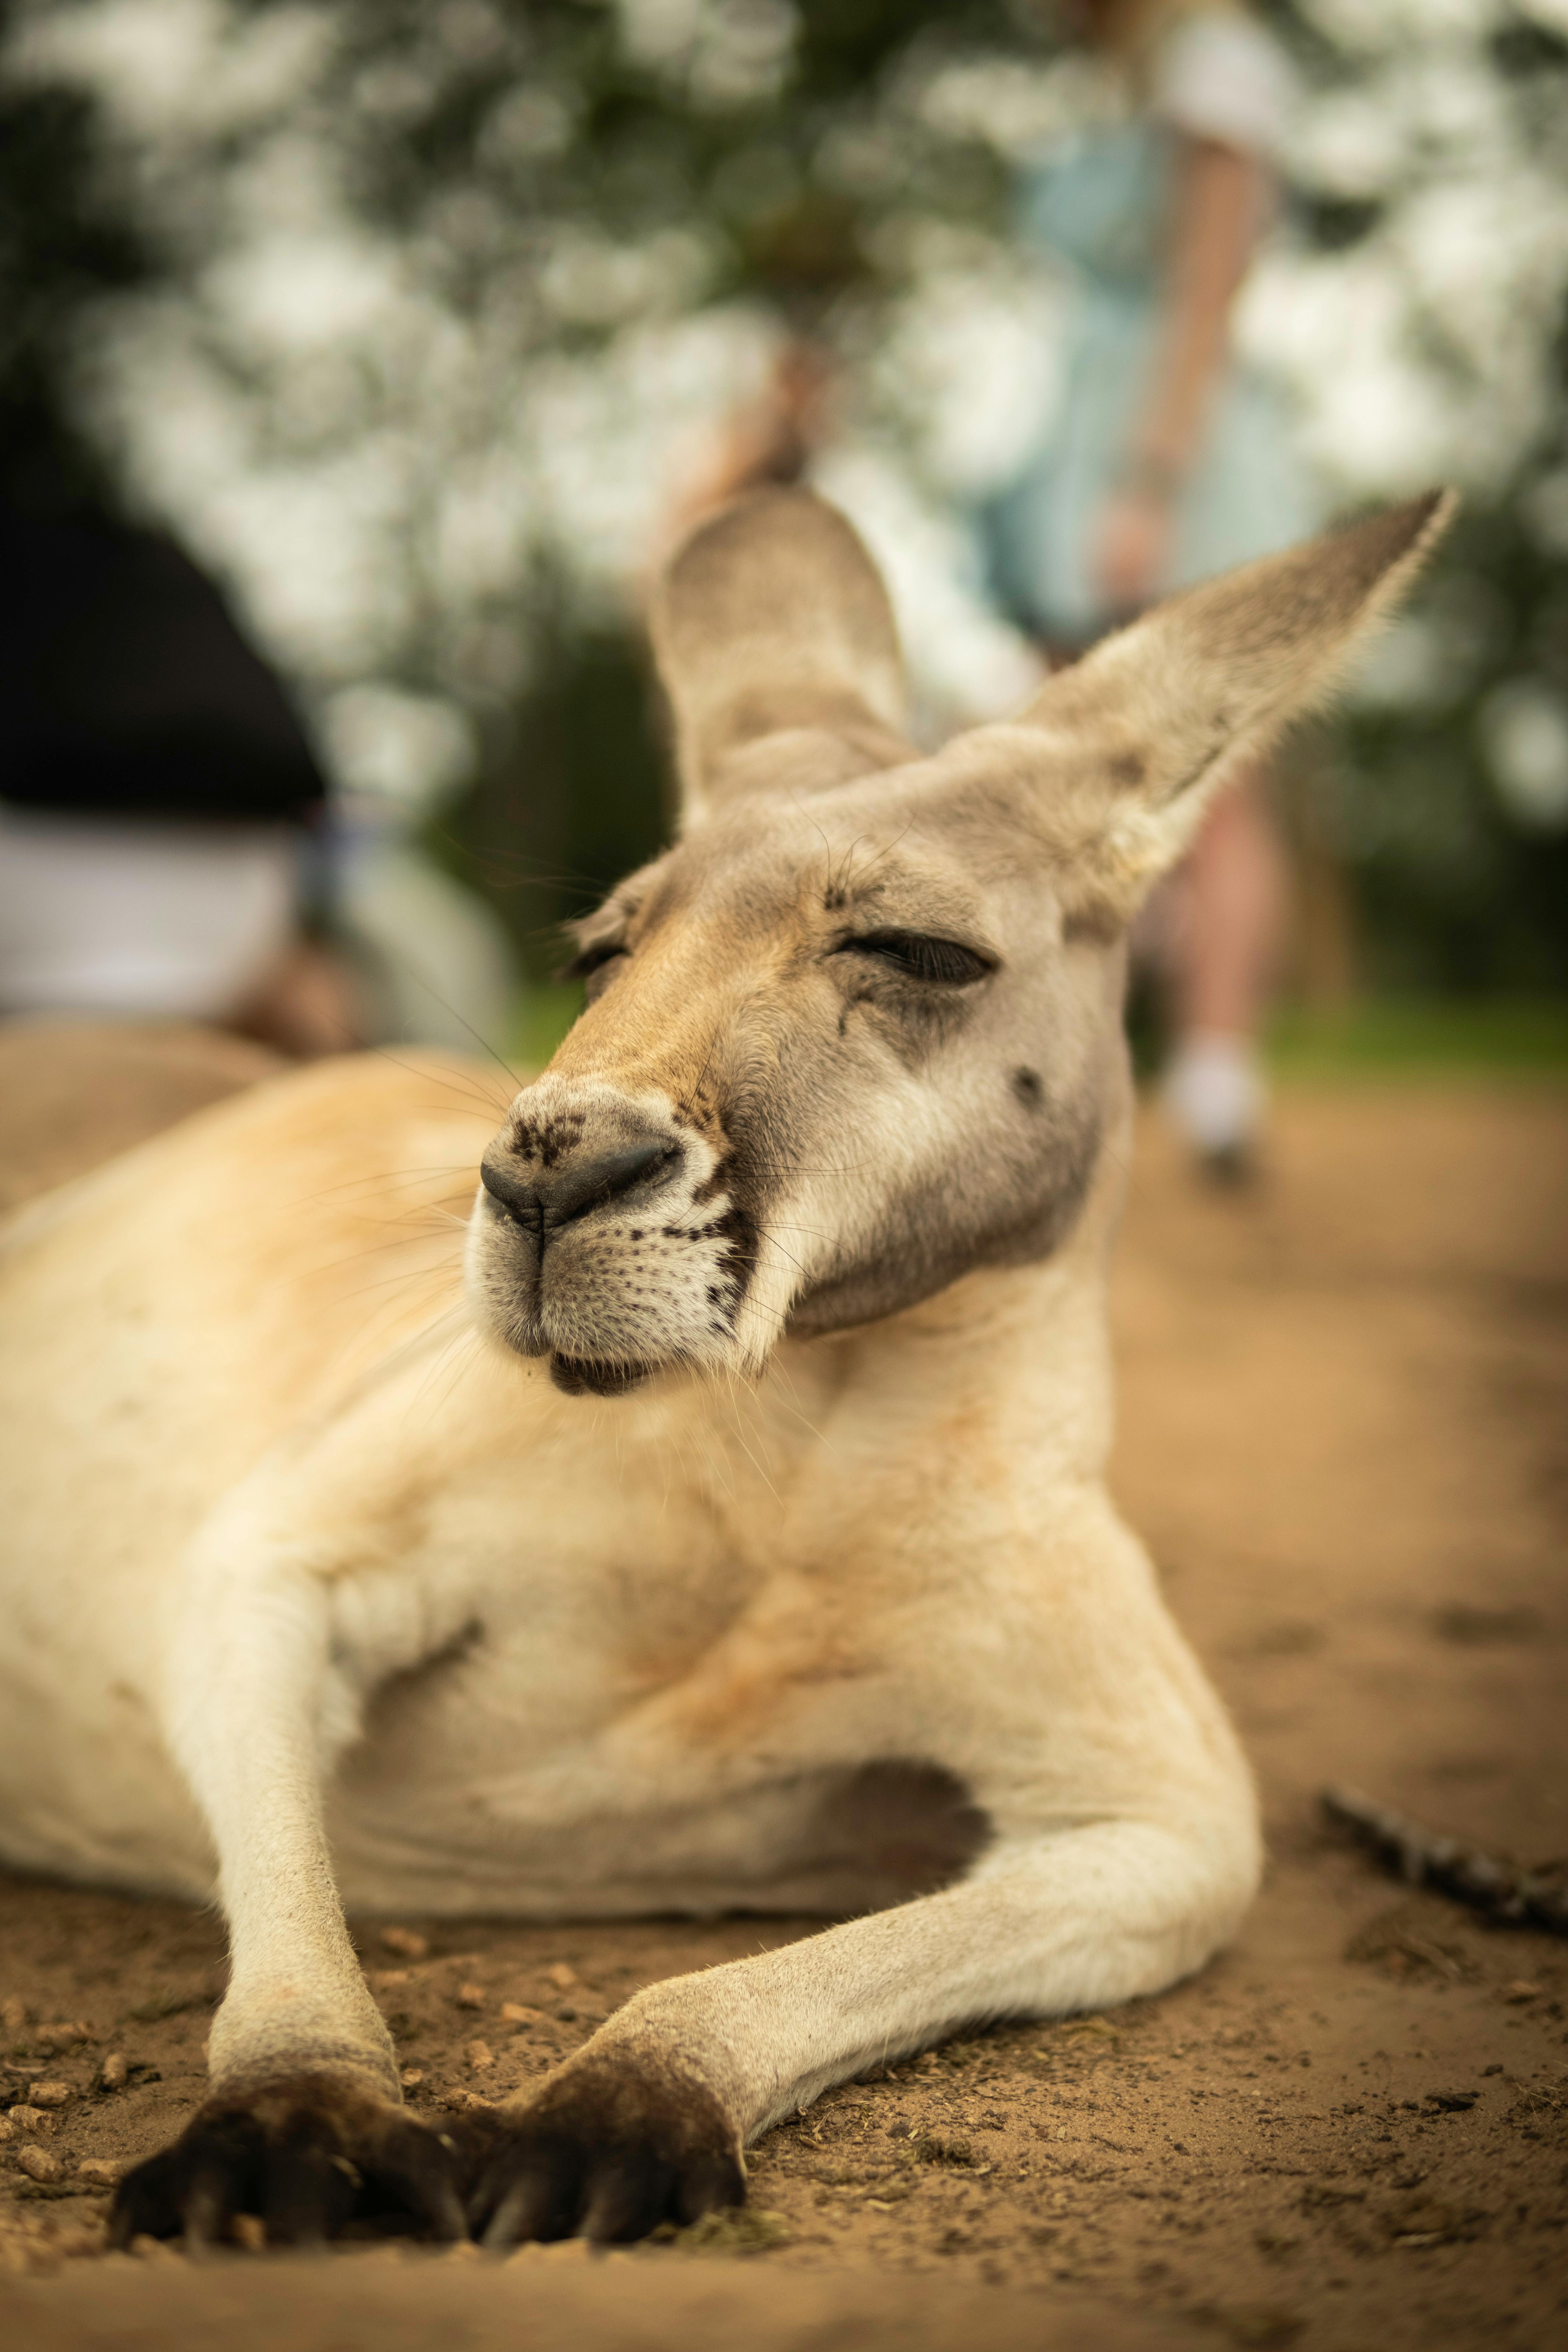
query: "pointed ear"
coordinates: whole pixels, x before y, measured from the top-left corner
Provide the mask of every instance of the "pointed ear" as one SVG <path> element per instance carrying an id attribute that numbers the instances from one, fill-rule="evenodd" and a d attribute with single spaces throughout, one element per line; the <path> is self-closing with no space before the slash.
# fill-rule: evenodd
<path id="1" fill-rule="evenodd" d="M 688 815 L 697 815 L 739 791 L 820 788 L 915 756 L 897 731 L 902 712 L 903 681 L 895 625 L 883 583 L 859 539 L 838 510 L 806 491 L 774 489 L 743 497 L 699 527 L 670 561 L 655 597 L 650 624 L 658 668 L 674 713 L 678 762 Z"/>
<path id="2" fill-rule="evenodd" d="M 1190 845 L 1212 797 L 1276 740 L 1293 719 L 1328 699 L 1359 647 L 1391 614 L 1450 520 L 1458 502 L 1453 493 L 1436 493 L 1359 520 L 1179 594 L 1095 648 L 1083 661 L 1052 679 L 1015 725 L 1048 739 L 1064 784 L 1048 814 L 1079 873 L 1082 914 L 1117 925 L 1127 920 L 1148 888 Z"/>

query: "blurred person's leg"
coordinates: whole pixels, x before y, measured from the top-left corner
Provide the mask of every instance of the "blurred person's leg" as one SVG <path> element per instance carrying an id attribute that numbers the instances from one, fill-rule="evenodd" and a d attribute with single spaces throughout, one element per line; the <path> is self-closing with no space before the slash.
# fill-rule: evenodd
<path id="1" fill-rule="evenodd" d="M 1173 879 L 1165 953 L 1173 996 L 1174 1043 L 1163 1087 L 1167 1111 L 1206 1166 L 1220 1176 L 1246 1173 L 1254 1159 L 1266 1101 L 1258 1042 L 1278 956 L 1285 898 L 1282 851 L 1268 805 L 1262 772 L 1256 772 L 1216 802 L 1182 869 Z"/>

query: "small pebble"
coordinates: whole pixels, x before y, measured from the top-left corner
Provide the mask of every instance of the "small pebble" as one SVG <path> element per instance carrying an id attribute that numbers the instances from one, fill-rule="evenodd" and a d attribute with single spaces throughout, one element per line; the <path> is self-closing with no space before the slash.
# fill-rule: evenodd
<path id="1" fill-rule="evenodd" d="M 56 2118 L 53 2114 L 26 2105 L 14 2105 L 6 2111 L 7 2120 L 19 2131 L 30 2134 L 47 2134 L 55 2129 Z"/>
<path id="2" fill-rule="evenodd" d="M 550 1981 L 559 1989 L 564 1990 L 576 1986 L 580 1980 L 576 1972 L 570 1964 L 561 1961 L 550 1965 L 544 1972 Z"/>
<path id="3" fill-rule="evenodd" d="M 147 2233 L 139 2233 L 132 2238 L 128 2251 L 137 2260 L 153 2263 L 164 2263 L 180 2261 L 181 2257 L 174 2247 Z"/>
<path id="4" fill-rule="evenodd" d="M 26 2009 L 20 1999 L 15 1996 L 8 1996 L 0 2000 L 0 2026 L 6 2033 L 16 2034 L 23 2031 L 26 2024 Z"/>
<path id="5" fill-rule="evenodd" d="M 55 2081 L 35 2081 L 29 2088 L 29 2102 L 34 2107 L 47 2109 L 59 2109 L 68 2104 L 74 2094 L 70 2086 L 65 2083 Z"/>
<path id="6" fill-rule="evenodd" d="M 399 2077 L 401 2085 L 405 2091 L 418 2087 L 425 2080 L 424 2071 L 420 2067 L 409 2066 L 402 2069 Z"/>
<path id="7" fill-rule="evenodd" d="M 107 2092 L 118 2091 L 125 2086 L 128 2077 L 128 2061 L 122 2052 L 112 2052 L 104 2058 L 100 2073 L 100 2087 Z"/>
<path id="8" fill-rule="evenodd" d="M 494 2064 L 494 2054 L 489 2044 L 482 2040 L 476 2039 L 467 2043 L 465 2049 L 465 2056 L 469 2066 L 477 2070 L 482 2070 Z"/>
<path id="9" fill-rule="evenodd" d="M 7 2142 L 16 2137 L 16 2127 L 11 2122 L 8 2116 L 0 2116 L 0 2143 Z"/>
<path id="10" fill-rule="evenodd" d="M 61 2179 L 65 2168 L 59 2157 L 44 2148 L 28 2145 L 20 2149 L 16 2160 L 20 2169 L 37 2182 L 47 2184 L 56 2183 Z"/>
<path id="11" fill-rule="evenodd" d="M 263 2252 L 267 2246 L 267 2234 L 264 2221 L 258 2216 L 248 2213 L 237 2213 L 232 2217 L 229 2226 L 231 2242 L 247 2252 Z"/>
<path id="12" fill-rule="evenodd" d="M 479 2010 L 484 2007 L 486 1995 L 482 1987 L 473 1982 L 464 1982 L 458 1986 L 454 1997 L 458 2006 L 469 2010 Z"/>
<path id="13" fill-rule="evenodd" d="M 502 2022 L 516 2025 L 538 2025 L 546 2022 L 544 2013 L 539 2009 L 510 2001 L 502 2003 L 500 2012 Z"/>
<path id="14" fill-rule="evenodd" d="M 449 2094 L 447 2101 L 447 2108 L 458 2112 L 468 2112 L 494 2109 L 495 2102 L 466 2089 L 459 2089 Z"/>
<path id="15" fill-rule="evenodd" d="M 46 2050 L 54 2051 L 68 2048 L 89 2042 L 92 2038 L 90 2029 L 82 2021 L 60 2021 L 37 2027 L 35 2032 L 35 2038 Z"/>
<path id="16" fill-rule="evenodd" d="M 123 2166 L 116 2160 L 104 2158 L 88 2158 L 78 2166 L 78 2176 L 84 2180 L 105 2187 L 114 2185 L 121 2176 Z"/>
<path id="17" fill-rule="evenodd" d="M 1521 2005 L 1531 2002 L 1541 1997 L 1542 1988 L 1537 1983 L 1525 1979 L 1512 1980 L 1505 1989 L 1502 1998 L 1509 2005 Z"/>
<path id="18" fill-rule="evenodd" d="M 401 1926 L 390 1925 L 382 1928 L 380 1940 L 385 1948 L 405 1958 L 416 1960 L 426 1958 L 429 1950 L 429 1939 L 423 1934 Z"/>

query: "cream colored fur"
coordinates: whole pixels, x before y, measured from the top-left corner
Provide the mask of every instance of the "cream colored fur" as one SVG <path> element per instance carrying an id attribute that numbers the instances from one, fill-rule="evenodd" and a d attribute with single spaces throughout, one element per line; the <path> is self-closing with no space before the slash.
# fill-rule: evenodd
<path id="1" fill-rule="evenodd" d="M 1255 1801 L 1234 1736 L 1103 1487 L 1111 1419 L 1103 1274 L 1129 1148 L 1119 928 L 1230 765 L 1321 689 L 1415 566 L 1442 518 L 1406 509 L 1178 600 L 1053 684 L 1025 717 L 920 760 L 893 732 L 896 652 L 875 574 L 838 517 L 787 494 L 731 510 L 676 560 L 656 623 L 692 813 L 685 840 L 584 929 L 604 990 L 543 1077 L 510 1102 L 476 1066 L 351 1059 L 279 1079 L 197 1117 L 22 1215 L 7 1236 L 0 1369 L 7 1641 L 0 1669 L 0 1853 L 16 1864 L 202 1899 L 216 1879 L 233 1933 L 233 1980 L 213 2032 L 211 2116 L 121 2191 L 122 2227 L 219 2229 L 233 2204 L 260 2201 L 283 2236 L 331 2226 L 329 2192 L 297 2151 L 324 2149 L 449 2231 L 460 2189 L 493 2241 L 575 2228 L 621 2237 L 735 2193 L 740 2145 L 835 2081 L 984 2017 L 1097 2006 L 1154 1991 L 1197 1967 L 1234 1931 L 1258 1874 Z M 639 1994 L 475 2154 L 402 2120 L 391 2047 L 342 1927 L 342 1901 L 358 1911 L 578 1916 L 747 1907 L 839 1915 L 817 1937 Z M 980 960 L 958 980 L 914 977 L 887 943 L 919 934 Z"/>

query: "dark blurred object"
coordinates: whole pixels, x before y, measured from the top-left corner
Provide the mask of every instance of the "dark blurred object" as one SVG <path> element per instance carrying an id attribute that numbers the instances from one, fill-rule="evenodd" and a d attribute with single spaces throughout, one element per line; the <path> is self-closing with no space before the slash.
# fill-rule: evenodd
<path id="1" fill-rule="evenodd" d="M 353 1041 L 354 991 L 321 951 L 299 937 L 295 858 L 282 845 L 316 822 L 325 807 L 324 782 L 279 684 L 246 642 L 217 590 L 172 542 L 121 520 L 115 486 L 79 422 L 72 392 L 81 322 L 95 303 L 147 282 L 159 268 L 122 197 L 99 169 L 102 128 L 90 100 L 61 89 L 0 89 L 0 831 L 12 884 L 7 938 L 0 939 L 6 1011 L 49 1011 L 53 980 L 67 983 L 66 1009 L 89 1009 L 99 982 L 110 990 L 103 1013 L 179 1010 L 228 1019 L 291 1054 L 327 1051 Z M 221 961 L 210 940 L 179 940 L 168 908 L 194 897 L 213 932 L 254 929 L 255 954 L 237 950 L 207 1003 L 200 968 Z M 238 860 L 245 868 L 243 920 L 234 920 L 210 878 Z M 114 982 L 142 978 L 149 1002 L 114 1001 Z M 258 1056 L 254 1049 L 212 1041 L 211 1054 Z M 11 31 L 16 13 L 0 0 L 0 37 Z M 73 845 L 79 849 L 79 885 L 72 894 Z M 139 908 L 149 936 L 134 939 Z"/>
<path id="2" fill-rule="evenodd" d="M 245 642 L 216 589 L 173 543 L 91 515 L 39 516 L 0 503 L 0 795 L 12 805 L 68 814 L 302 825 L 321 816 L 326 785 L 276 677 Z"/>
<path id="3" fill-rule="evenodd" d="M 217 590 L 174 544 L 90 510 L 79 491 L 69 511 L 31 511 L 0 501 L 0 1011 L 16 1013 L 163 1014 L 222 1022 L 295 1055 L 342 1050 L 363 1034 L 357 988 L 335 958 L 306 940 L 301 845 L 326 812 L 326 784 L 278 679 L 246 642 Z"/>

